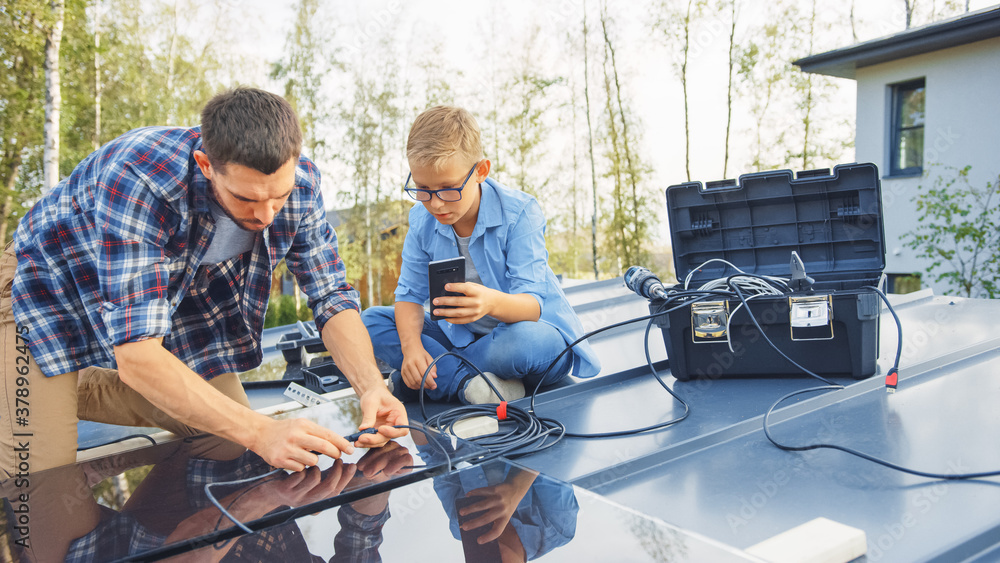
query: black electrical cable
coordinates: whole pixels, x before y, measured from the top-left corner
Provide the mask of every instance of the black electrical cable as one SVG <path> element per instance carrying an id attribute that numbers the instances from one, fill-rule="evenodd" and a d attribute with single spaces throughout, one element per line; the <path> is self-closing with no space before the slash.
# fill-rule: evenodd
<path id="1" fill-rule="evenodd" d="M 545 373 L 548 374 L 552 368 L 562 357 L 578 344 L 602 332 L 637 322 L 654 319 L 684 307 L 691 303 L 703 300 L 713 296 L 720 296 L 731 297 L 731 292 L 690 290 L 673 293 L 664 301 L 664 305 L 677 300 L 683 300 L 683 302 L 675 307 L 655 313 L 618 322 L 599 328 L 585 334 L 566 346 L 546 368 Z M 531 395 L 530 409 L 534 411 L 534 400 L 544 382 L 544 377 L 536 386 Z"/>
<path id="2" fill-rule="evenodd" d="M 137 433 L 115 439 L 105 443 L 87 447 L 78 447 L 76 452 L 83 452 L 103 446 L 115 444 L 135 438 L 147 439 L 153 446 L 157 445 L 157 442 L 150 436 L 146 434 L 139 434 Z"/>
<path id="3" fill-rule="evenodd" d="M 740 289 L 738 285 L 732 282 L 733 278 L 746 277 L 767 280 L 767 278 L 753 274 L 736 274 L 727 277 L 727 285 L 732 288 L 746 310 L 756 328 L 768 344 L 786 360 L 794 366 L 810 376 L 819 380 L 831 386 L 839 388 L 843 388 L 843 386 L 820 376 L 796 362 L 787 355 L 774 344 L 767 335 L 751 311 L 747 300 Z"/>
<path id="4" fill-rule="evenodd" d="M 536 416 L 532 413 L 513 405 L 507 405 L 505 422 L 507 427 L 504 431 L 482 436 L 471 437 L 467 440 L 487 449 L 492 454 L 516 457 L 541 451 L 555 445 L 565 433 L 565 427 L 556 420 Z M 496 395 L 503 400 L 502 395 L 479 368 L 458 353 L 446 351 L 434 359 L 426 369 L 421 380 L 419 397 L 421 413 L 427 425 L 454 435 L 454 425 L 461 421 L 479 416 L 497 417 L 497 404 L 465 405 L 450 409 L 432 417 L 428 417 L 424 405 L 424 397 L 425 383 L 431 369 L 442 359 L 447 356 L 454 356 L 473 370 L 484 379 Z"/>
<path id="5" fill-rule="evenodd" d="M 484 436 L 472 437 L 468 440 L 487 449 L 493 454 L 486 459 L 502 455 L 512 458 L 538 452 L 553 446 L 564 436 L 583 438 L 598 438 L 628 436 L 669 427 L 687 418 L 690 412 L 690 406 L 669 388 L 654 366 L 649 353 L 648 339 L 653 320 L 691 303 L 715 296 L 731 297 L 731 293 L 712 290 L 685 290 L 671 292 L 663 304 L 681 301 L 676 307 L 608 325 L 587 333 L 566 346 L 549 365 L 544 373 L 548 374 L 564 355 L 578 344 L 602 332 L 644 320 L 649 320 L 644 337 L 644 347 L 648 367 L 661 386 L 684 406 L 684 413 L 675 419 L 640 428 L 599 433 L 569 433 L 561 422 L 554 419 L 538 416 L 535 412 L 535 398 L 545 382 L 542 377 L 532 392 L 528 411 L 512 405 L 507 405 L 507 416 L 513 420 L 508 429 Z M 448 351 L 435 358 L 424 372 L 419 389 L 419 396 L 421 413 L 428 425 L 450 433 L 458 422 L 478 416 L 497 417 L 496 404 L 478 405 L 465 405 L 450 409 L 432 417 L 427 417 L 424 402 L 425 383 L 432 367 L 446 356 L 454 356 L 484 378 L 492 390 L 502 399 L 502 395 L 477 366 L 459 354 Z"/>
<path id="6" fill-rule="evenodd" d="M 647 365 L 655 378 L 665 390 L 677 400 L 684 408 L 683 414 L 671 420 L 640 428 L 628 430 L 596 433 L 576 433 L 566 432 L 566 436 L 570 437 L 587 438 L 600 438 L 626 436 L 635 435 L 641 433 L 664 428 L 674 425 L 682 421 L 688 417 L 690 413 L 690 406 L 667 385 L 653 365 L 649 351 L 649 333 L 655 319 L 650 319 L 647 325 L 644 335 L 644 348 Z"/>
<path id="7" fill-rule="evenodd" d="M 1000 475 L 1000 470 L 958 474 L 947 474 L 921 471 L 905 467 L 877 457 L 846 447 L 834 444 L 818 443 L 796 446 L 780 443 L 772 436 L 769 421 L 771 415 L 778 405 L 790 398 L 802 394 L 823 391 L 841 390 L 845 386 L 830 382 L 793 361 L 768 339 L 747 305 L 742 295 L 737 288 L 738 294 L 752 320 L 771 347 L 786 359 L 806 373 L 832 385 L 803 389 L 786 394 L 777 400 L 766 412 L 763 421 L 763 430 L 767 439 L 778 448 L 785 451 L 805 451 L 825 448 L 843 452 L 897 471 L 923 477 L 946 480 L 958 480 L 975 479 Z M 863 289 L 873 290 L 886 305 L 896 324 L 897 330 L 897 349 L 892 370 L 897 371 L 901 356 L 903 343 L 901 322 L 885 294 L 875 286 L 864 286 Z"/>

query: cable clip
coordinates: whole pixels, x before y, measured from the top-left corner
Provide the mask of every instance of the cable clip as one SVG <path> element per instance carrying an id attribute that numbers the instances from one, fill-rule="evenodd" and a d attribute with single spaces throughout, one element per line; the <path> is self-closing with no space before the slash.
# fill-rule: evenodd
<path id="1" fill-rule="evenodd" d="M 898 379 L 898 372 L 897 368 L 891 368 L 888 372 L 885 379 L 885 384 L 887 393 L 895 393 L 897 387 Z"/>
<path id="2" fill-rule="evenodd" d="M 347 436 L 345 436 L 345 439 L 352 444 L 358 441 L 362 435 L 367 434 L 376 434 L 378 431 L 378 429 L 373 427 L 372 428 L 368 428 Z"/>
<path id="3" fill-rule="evenodd" d="M 497 413 L 497 418 L 499 421 L 503 421 L 507 419 L 507 401 L 503 401 L 498 404 L 496 411 Z"/>

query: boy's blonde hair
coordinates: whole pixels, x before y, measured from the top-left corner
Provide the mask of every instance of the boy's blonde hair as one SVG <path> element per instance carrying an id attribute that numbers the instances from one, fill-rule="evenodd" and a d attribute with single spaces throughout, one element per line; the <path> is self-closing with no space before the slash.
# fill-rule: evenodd
<path id="1" fill-rule="evenodd" d="M 448 160 L 456 156 L 470 166 L 483 158 L 480 129 L 474 117 L 465 109 L 449 106 L 436 106 L 422 112 L 413 123 L 407 141 L 407 158 L 411 163 L 421 166 L 432 166 L 437 170 Z"/>

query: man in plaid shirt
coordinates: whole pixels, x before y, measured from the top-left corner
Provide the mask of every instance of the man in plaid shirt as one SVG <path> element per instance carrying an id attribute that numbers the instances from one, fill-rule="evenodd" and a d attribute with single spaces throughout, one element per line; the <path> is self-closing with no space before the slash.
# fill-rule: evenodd
<path id="1" fill-rule="evenodd" d="M 361 436 L 358 446 L 378 446 L 406 432 L 391 426 L 408 422 L 402 405 L 389 393 L 376 366 L 368 334 L 360 320 L 357 293 L 347 284 L 335 234 L 326 220 L 317 168 L 300 154 L 301 133 L 295 112 L 283 98 L 260 90 L 241 87 L 215 96 L 203 109 L 201 128 L 147 128 L 131 131 L 94 152 L 29 211 L 0 261 L 0 336 L 4 349 L 5 392 L 0 400 L 0 479 L 75 462 L 78 418 L 125 425 L 161 427 L 186 436 L 203 430 L 230 440 L 228 447 L 200 453 L 210 459 L 234 459 L 248 447 L 274 466 L 296 471 L 318 463 L 317 452 L 336 458 L 354 446 L 330 430 L 303 419 L 276 420 L 252 411 L 236 373 L 258 366 L 262 358 L 260 339 L 273 268 L 283 257 L 307 296 L 325 345 L 357 391 L 363 413 L 361 428 L 378 427 L 380 433 Z"/>

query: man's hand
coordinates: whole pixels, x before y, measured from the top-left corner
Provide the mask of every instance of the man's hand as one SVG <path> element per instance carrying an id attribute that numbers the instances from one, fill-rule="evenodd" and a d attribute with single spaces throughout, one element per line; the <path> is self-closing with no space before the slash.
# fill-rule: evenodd
<path id="1" fill-rule="evenodd" d="M 306 419 L 294 419 L 278 420 L 268 419 L 269 422 L 263 425 L 256 439 L 249 445 L 250 449 L 262 457 L 270 465 L 293 471 L 300 471 L 307 467 L 318 465 L 318 452 L 337 460 L 344 453 L 353 453 L 353 445 L 341 436 L 332 431 Z"/>
<path id="2" fill-rule="evenodd" d="M 404 407 L 400 401 L 392 395 L 385 385 L 372 387 L 359 398 L 363 416 L 359 429 L 378 428 L 378 434 L 365 434 L 360 437 L 357 444 L 362 447 L 379 447 L 385 444 L 388 440 L 405 436 L 409 431 L 404 428 L 394 428 L 395 425 L 408 425 L 408 418 Z"/>
<path id="3" fill-rule="evenodd" d="M 373 483 L 383 482 L 397 475 L 406 474 L 412 471 L 413 458 L 407 449 L 394 442 L 389 442 L 384 447 L 370 450 L 357 462 L 358 474 L 367 481 Z"/>
<path id="4" fill-rule="evenodd" d="M 293 507 L 303 506 L 318 501 L 333 497 L 341 493 L 356 473 L 357 467 L 353 464 L 344 464 L 341 460 L 337 460 L 328 470 L 321 471 L 315 467 L 311 467 L 305 471 L 286 475 L 281 475 L 277 478 L 266 482 L 261 486 L 261 497 L 266 498 L 269 504 L 276 506 L 286 505 Z"/>
<path id="5" fill-rule="evenodd" d="M 420 345 L 419 349 L 403 350 L 404 356 L 401 371 L 403 381 L 410 389 L 419 390 L 424 373 L 433 360 L 429 353 Z M 424 382 L 426 389 L 436 389 L 436 365 L 431 370 Z"/>

